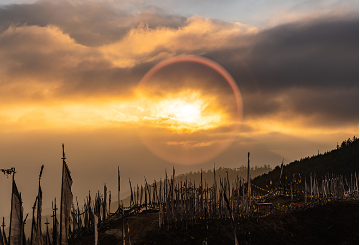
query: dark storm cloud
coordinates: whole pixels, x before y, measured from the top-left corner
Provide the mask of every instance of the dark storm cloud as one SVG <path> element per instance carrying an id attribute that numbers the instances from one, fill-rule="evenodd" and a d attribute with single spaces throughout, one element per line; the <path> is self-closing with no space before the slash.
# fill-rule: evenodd
<path id="1" fill-rule="evenodd" d="M 358 124 L 359 116 L 359 103 L 358 105 L 359 96 L 358 89 L 349 88 L 332 89 L 328 89 L 326 88 L 315 90 L 294 91 L 289 94 L 289 103 L 294 112 L 314 118 L 308 121 L 310 125 L 325 126 L 337 127 L 341 125 L 345 126 L 349 125 Z"/>
<path id="2" fill-rule="evenodd" d="M 259 32 L 258 34 L 246 37 L 247 45 L 239 47 L 233 47 L 208 53 L 207 57 L 216 60 L 229 71 L 237 82 L 244 98 L 244 113 L 246 117 L 259 117 L 287 111 L 292 115 L 302 115 L 316 118 L 320 124 L 322 123 L 334 126 L 340 123 L 358 123 L 359 75 L 358 71 L 359 63 L 359 23 L 358 18 L 342 17 L 344 19 L 325 17 L 312 20 L 287 24 Z M 313 119 L 311 123 L 317 123 Z"/>
<path id="3" fill-rule="evenodd" d="M 256 87 L 266 90 L 277 90 L 292 87 L 311 87 L 315 88 L 326 87 L 358 86 L 358 65 L 359 22 L 358 18 L 332 19 L 329 17 L 308 21 L 292 23 L 279 26 L 259 32 L 258 34 L 247 37 L 247 46 L 231 47 L 207 53 L 207 56 L 217 61 L 228 69 L 238 82 L 240 87 L 244 89 L 250 89 Z"/>
<path id="4" fill-rule="evenodd" d="M 186 17 L 169 15 L 158 9 L 151 8 L 151 11 L 143 11 L 136 14 L 129 13 L 121 10 L 112 8 L 109 4 L 87 3 L 73 3 L 65 2 L 51 3 L 42 1 L 31 4 L 19 4 L 5 5 L 0 7 L 0 33 L 12 25 L 35 25 L 43 27 L 49 25 L 54 25 L 59 27 L 66 33 L 67 33 L 79 43 L 88 46 L 95 46 L 107 44 L 119 40 L 128 32 L 131 27 L 141 24 L 146 24 L 150 28 L 155 28 L 159 26 L 164 26 L 176 28 L 186 20 Z"/>
<path id="5" fill-rule="evenodd" d="M 262 32 L 256 37 L 254 45 L 250 54 L 249 65 L 255 70 L 258 81 L 267 89 L 282 87 L 309 87 L 318 88 L 331 86 L 340 87 L 357 85 L 358 77 L 358 64 L 359 22 L 357 17 L 356 19 L 342 20 L 321 19 L 314 22 L 306 23 L 297 23 L 284 25 Z"/>
<path id="6" fill-rule="evenodd" d="M 283 89 L 278 91 L 274 91 L 253 93 L 243 93 L 244 105 L 244 114 L 245 118 L 259 119 L 274 118 L 274 114 L 280 121 L 292 121 L 306 116 L 307 126 L 325 126 L 329 127 L 348 126 L 358 124 L 359 114 L 359 106 L 358 102 L 359 96 L 358 90 L 350 88 L 342 88 L 338 89 L 329 87 L 330 88 L 316 89 L 308 88 L 304 89 L 294 88 Z"/>

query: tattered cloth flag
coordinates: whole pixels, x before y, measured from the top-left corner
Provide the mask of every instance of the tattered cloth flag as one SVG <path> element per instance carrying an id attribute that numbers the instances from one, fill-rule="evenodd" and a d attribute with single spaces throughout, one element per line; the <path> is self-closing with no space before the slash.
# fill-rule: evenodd
<path id="1" fill-rule="evenodd" d="M 224 193 L 224 197 L 226 204 L 226 206 L 228 210 L 230 217 L 230 219 L 232 224 L 235 240 L 235 245 L 239 245 L 239 244 L 236 233 L 236 228 L 233 215 L 230 208 L 229 202 L 226 195 L 226 191 L 224 187 L 221 182 L 221 185 L 223 189 Z"/>
<path id="2" fill-rule="evenodd" d="M 63 162 L 62 181 L 61 196 L 60 217 L 60 244 L 63 245 L 67 245 L 68 243 L 68 235 L 69 219 L 73 198 L 73 196 L 71 191 L 72 181 L 69 169 L 65 161 L 65 155 L 64 151 L 63 151 Z M 63 150 L 64 150 L 64 146 L 63 144 Z"/>
<path id="3" fill-rule="evenodd" d="M 10 222 L 9 244 L 12 245 L 23 245 L 23 223 L 22 225 L 23 217 L 23 212 L 21 195 L 19 193 L 13 176 L 12 194 Z"/>
<path id="4" fill-rule="evenodd" d="M 37 226 L 36 230 L 37 234 L 36 236 L 37 240 L 37 245 L 42 245 L 43 243 L 41 228 L 41 221 L 42 203 L 42 192 L 40 184 L 40 180 L 39 183 L 38 198 L 37 215 Z"/>
<path id="5" fill-rule="evenodd" d="M 31 236 L 30 245 L 36 245 L 37 243 L 37 234 L 36 230 L 37 228 L 35 215 L 35 211 L 38 200 L 38 195 L 35 200 L 34 206 L 32 207 L 33 211 L 32 219 Z"/>

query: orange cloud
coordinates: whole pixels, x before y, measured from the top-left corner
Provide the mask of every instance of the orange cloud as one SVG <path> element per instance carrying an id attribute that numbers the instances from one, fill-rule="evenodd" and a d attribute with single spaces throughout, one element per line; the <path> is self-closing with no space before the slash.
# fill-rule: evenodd
<path id="1" fill-rule="evenodd" d="M 239 45 L 240 43 L 234 43 L 233 38 L 248 34 L 255 34 L 258 30 L 257 28 L 236 22 L 234 24 L 217 22 L 197 16 L 188 18 L 184 25 L 178 28 L 160 27 L 152 29 L 145 25 L 141 25 L 136 28 L 132 28 L 126 36 L 118 42 L 98 48 L 110 62 L 116 66 L 121 67 L 130 67 L 140 63 L 167 58 L 181 54 L 196 54 L 200 55 L 206 51 L 220 49 L 224 47 L 229 47 L 229 45 Z"/>
<path id="2" fill-rule="evenodd" d="M 0 86 L 0 96 L 14 102 L 20 97 L 24 100 L 35 101 L 44 99 L 50 101 L 56 98 L 61 101 L 66 97 L 78 97 L 82 94 L 90 93 L 108 95 L 114 90 L 108 87 L 118 87 L 120 92 L 125 90 L 129 95 L 132 86 L 141 78 L 129 73 L 129 69 L 135 66 L 150 62 L 156 62 L 180 54 L 202 54 L 206 52 L 220 49 L 225 47 L 242 45 L 237 38 L 246 35 L 256 33 L 257 29 L 253 27 L 238 23 L 230 23 L 215 21 L 196 16 L 189 18 L 180 28 L 162 27 L 150 28 L 144 24 L 133 28 L 123 37 L 111 44 L 98 47 L 90 47 L 77 43 L 72 37 L 57 26 L 49 25 L 44 27 L 36 26 L 11 26 L 0 34 L 0 60 L 2 64 L 0 71 L 3 82 Z M 104 86 L 107 82 L 110 86 Z"/>

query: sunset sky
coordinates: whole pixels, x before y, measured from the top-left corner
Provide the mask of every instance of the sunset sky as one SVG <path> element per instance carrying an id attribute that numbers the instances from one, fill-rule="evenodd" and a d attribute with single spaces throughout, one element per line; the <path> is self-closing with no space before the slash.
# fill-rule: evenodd
<path id="1" fill-rule="evenodd" d="M 45 165 L 42 181 L 44 213 L 50 213 L 51 201 L 56 197 L 60 201 L 62 143 L 64 143 L 67 161 L 73 180 L 73 193 L 81 204 L 88 192 L 102 191 L 105 182 L 116 201 L 117 167 L 121 168 L 123 193 L 129 191 L 128 178 L 134 183 L 143 183 L 145 175 L 148 181 L 158 180 L 175 165 L 176 174 L 211 169 L 215 162 L 217 167 L 238 167 L 247 163 L 247 152 L 251 152 L 251 165 L 276 167 L 282 160 L 286 163 L 336 148 L 336 144 L 359 134 L 359 1 L 291 0 L 260 1 L 204 0 L 187 1 L 161 0 L 24 1 L 2 0 L 0 4 L 0 168 L 16 168 L 15 180 L 22 195 L 25 215 L 30 212 L 36 197 L 40 167 Z M 0 174 L 0 217 L 10 215 L 11 179 Z"/>

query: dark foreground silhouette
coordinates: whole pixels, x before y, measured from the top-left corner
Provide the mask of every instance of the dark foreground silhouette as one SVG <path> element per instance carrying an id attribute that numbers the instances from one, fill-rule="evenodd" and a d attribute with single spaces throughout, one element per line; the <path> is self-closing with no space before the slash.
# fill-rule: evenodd
<path id="1" fill-rule="evenodd" d="M 348 200 L 330 202 L 324 205 L 319 205 L 305 210 L 273 213 L 268 216 L 259 219 L 257 223 L 257 218 L 245 219 L 236 221 L 237 236 L 240 244 L 355 244 L 359 244 L 359 205 L 358 200 Z M 130 229 L 130 234 L 131 244 L 203 244 L 205 236 L 205 221 L 201 220 L 195 225 L 190 226 L 186 229 L 182 227 L 173 228 L 169 230 L 165 227 L 159 228 L 158 212 L 150 212 L 148 211 L 125 218 L 126 240 L 126 244 L 129 244 L 127 229 L 127 222 Z M 207 238 L 208 244 L 235 244 L 234 240 L 234 236 L 230 220 L 207 220 L 208 225 Z M 105 228 L 99 231 L 99 245 L 112 244 L 122 244 L 122 227 L 123 221 L 120 219 L 111 223 Z M 79 239 L 70 239 L 70 244 L 94 244 L 94 234 L 90 234 Z M 287 200 L 280 200 L 283 202 Z"/>

